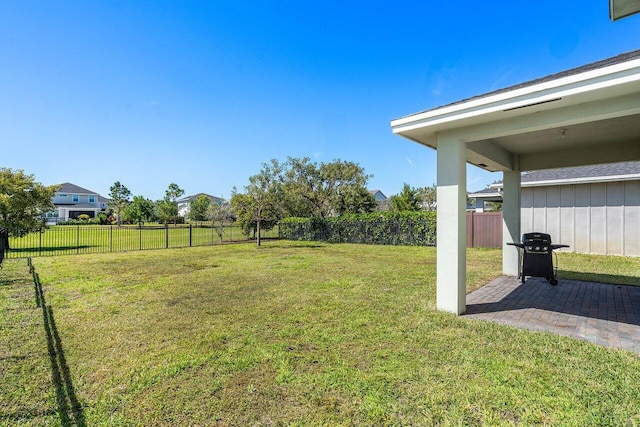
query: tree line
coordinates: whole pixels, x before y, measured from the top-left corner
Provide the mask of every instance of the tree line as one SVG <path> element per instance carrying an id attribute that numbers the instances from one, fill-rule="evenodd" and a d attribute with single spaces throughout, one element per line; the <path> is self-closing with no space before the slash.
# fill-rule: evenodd
<path id="1" fill-rule="evenodd" d="M 163 198 L 155 202 L 140 195 L 134 196 L 131 200 L 131 193 L 126 186 L 117 181 L 110 188 L 108 206 L 112 210 L 115 221 L 118 226 L 124 221 L 132 223 L 156 222 L 176 224 L 185 220 L 179 214 L 178 199 L 184 195 L 184 191 L 177 183 L 170 183 Z M 207 195 L 201 195 L 190 200 L 187 218 L 196 222 L 223 220 L 228 216 L 227 207 L 213 202 Z"/>
<path id="2" fill-rule="evenodd" d="M 263 164 L 259 173 L 248 178 L 249 182 L 242 192 L 233 187 L 230 203 L 215 203 L 208 196 L 200 195 L 190 201 L 187 219 L 197 222 L 210 221 L 218 223 L 221 233 L 225 223 L 235 219 L 247 236 L 254 234 L 260 245 L 260 230 L 272 228 L 280 220 L 287 217 L 310 218 L 329 218 L 352 214 L 362 214 L 380 210 L 390 210 L 398 212 L 428 210 L 435 210 L 435 187 L 416 188 L 405 183 L 401 192 L 382 204 L 377 203 L 366 187 L 371 176 L 358 164 L 350 161 L 314 162 L 307 157 L 301 158 L 289 157 L 283 162 L 274 159 Z M 34 176 L 6 168 L 0 168 L 0 226 L 6 228 L 12 236 L 20 236 L 39 229 L 43 226 L 42 214 L 55 209 L 52 200 L 60 186 L 45 186 L 35 181 Z M 140 195 L 133 196 L 129 189 L 118 180 L 110 188 L 108 205 L 112 215 L 107 221 L 136 223 L 155 222 L 177 224 L 185 219 L 179 216 L 178 199 L 184 195 L 184 190 L 174 182 L 170 183 L 162 199 L 154 201 Z"/>
<path id="3" fill-rule="evenodd" d="M 248 185 L 244 187 L 244 192 L 239 192 L 234 188 L 231 199 L 231 206 L 246 235 L 255 232 L 258 245 L 260 245 L 260 229 L 273 227 L 280 219 L 288 217 L 309 218 L 322 218 L 337 217 L 349 214 L 363 214 L 372 212 L 377 209 L 382 209 L 367 188 L 367 182 L 371 178 L 359 164 L 347 161 L 335 160 L 329 163 L 316 163 L 307 158 L 295 158 L 289 157 L 284 163 L 273 159 L 268 163 L 264 163 L 259 173 L 250 177 Z M 435 187 L 428 187 L 417 189 L 405 184 L 402 192 L 390 199 L 391 206 L 385 210 L 404 211 L 430 210 L 435 207 Z"/>

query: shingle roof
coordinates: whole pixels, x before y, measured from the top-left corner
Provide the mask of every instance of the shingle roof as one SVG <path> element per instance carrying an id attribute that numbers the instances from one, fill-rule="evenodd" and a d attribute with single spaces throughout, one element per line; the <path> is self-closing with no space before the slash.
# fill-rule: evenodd
<path id="1" fill-rule="evenodd" d="M 375 189 L 373 190 L 368 190 L 369 194 L 373 195 L 374 196 L 378 193 L 379 193 L 386 198 L 387 198 L 385 194 L 380 190 Z"/>
<path id="2" fill-rule="evenodd" d="M 83 188 L 71 183 L 67 182 L 60 184 L 60 188 L 57 193 L 64 193 L 85 194 L 97 194 L 96 192 Z"/>
<path id="3" fill-rule="evenodd" d="M 640 49 L 628 52 L 609 58 L 557 73 L 518 84 L 461 100 L 408 115 L 403 117 L 409 117 L 442 108 L 466 103 L 470 101 L 492 96 L 543 83 L 595 70 L 609 66 L 626 62 L 640 58 Z"/>
<path id="4" fill-rule="evenodd" d="M 616 176 L 636 175 L 640 175 L 640 161 L 625 162 L 609 164 L 604 164 L 566 168 L 542 170 L 534 171 L 522 174 L 521 181 L 524 182 L 545 181 L 574 179 L 585 178 L 596 178 Z"/>
<path id="5" fill-rule="evenodd" d="M 493 188 L 487 187 L 479 191 L 472 192 L 468 194 L 469 197 L 488 196 L 499 195 L 499 191 L 495 188 Z"/>
<path id="6" fill-rule="evenodd" d="M 534 171 L 522 174 L 521 178 L 521 182 L 524 187 L 527 183 L 542 182 L 553 182 L 560 184 L 564 182 L 587 181 L 609 181 L 613 180 L 635 178 L 640 179 L 640 161 L 630 161 L 626 162 L 614 163 L 565 168 L 551 169 Z M 498 181 L 489 187 L 502 187 L 502 181 Z"/>

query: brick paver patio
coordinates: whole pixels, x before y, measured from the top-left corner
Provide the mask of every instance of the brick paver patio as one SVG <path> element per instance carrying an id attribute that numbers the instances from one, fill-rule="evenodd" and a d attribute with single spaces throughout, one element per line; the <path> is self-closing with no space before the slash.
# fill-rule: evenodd
<path id="1" fill-rule="evenodd" d="M 559 279 L 558 286 L 551 286 L 544 278 L 529 278 L 523 285 L 518 278 L 502 276 L 481 288 L 467 295 L 467 317 L 498 322 L 526 329 L 551 332 L 592 342 L 600 345 L 625 349 L 640 354 L 640 287 L 567 280 Z"/>

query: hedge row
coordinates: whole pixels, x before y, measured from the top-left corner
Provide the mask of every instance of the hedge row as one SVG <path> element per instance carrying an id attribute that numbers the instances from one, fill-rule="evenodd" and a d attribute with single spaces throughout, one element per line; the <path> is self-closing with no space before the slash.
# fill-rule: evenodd
<path id="1" fill-rule="evenodd" d="M 390 245 L 436 246 L 436 211 L 421 212 L 379 212 L 367 214 L 355 214 L 332 218 L 286 218 L 280 221 L 280 237 L 288 240 L 322 241 L 337 243 L 360 243 Z"/>

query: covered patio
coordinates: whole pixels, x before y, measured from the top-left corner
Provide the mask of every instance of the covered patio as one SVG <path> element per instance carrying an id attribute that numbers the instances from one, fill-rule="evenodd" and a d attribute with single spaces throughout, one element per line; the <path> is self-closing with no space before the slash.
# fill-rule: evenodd
<path id="1" fill-rule="evenodd" d="M 640 287 L 634 286 L 614 285 L 583 281 L 560 279 L 558 286 L 549 286 L 544 278 L 530 278 L 523 285 L 516 277 L 502 276 L 467 296 L 467 316 L 481 320 L 492 321 L 530 330 L 550 332 L 591 342 L 608 347 L 619 348 L 640 354 Z"/>
<path id="2" fill-rule="evenodd" d="M 521 240 L 520 211 L 521 171 L 640 160 L 640 50 L 638 50 L 536 80 L 393 120 L 391 124 L 394 133 L 437 150 L 437 308 L 460 315 L 467 312 L 466 274 L 466 162 L 493 172 L 502 172 L 503 188 L 503 228 L 502 271 L 505 276 L 518 276 L 519 250 L 506 244 Z M 624 220 L 640 222 L 640 213 L 636 212 Z"/>

